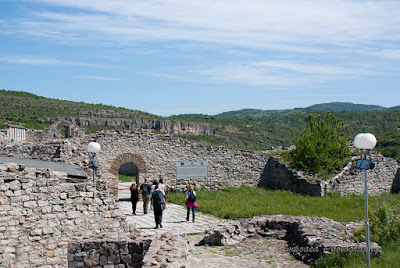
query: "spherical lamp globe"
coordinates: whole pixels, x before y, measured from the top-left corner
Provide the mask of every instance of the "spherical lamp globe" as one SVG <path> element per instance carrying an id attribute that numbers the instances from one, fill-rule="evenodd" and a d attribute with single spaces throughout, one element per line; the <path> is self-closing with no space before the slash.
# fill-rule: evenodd
<path id="1" fill-rule="evenodd" d="M 377 142 L 376 138 L 373 134 L 369 133 L 360 133 L 355 137 L 354 142 L 355 146 L 360 149 L 373 149 L 375 146 Z"/>
<path id="2" fill-rule="evenodd" d="M 89 143 L 87 148 L 88 152 L 93 153 L 98 153 L 100 150 L 100 144 L 96 142 L 91 142 Z"/>

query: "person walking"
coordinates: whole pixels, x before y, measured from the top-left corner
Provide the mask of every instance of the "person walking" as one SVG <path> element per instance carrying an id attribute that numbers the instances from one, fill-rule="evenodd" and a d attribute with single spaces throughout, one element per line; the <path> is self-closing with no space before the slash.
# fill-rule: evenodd
<path id="1" fill-rule="evenodd" d="M 136 215 L 136 209 L 137 203 L 139 199 L 139 195 L 136 183 L 132 183 L 131 187 L 130 185 L 131 199 L 133 215 Z"/>
<path id="2" fill-rule="evenodd" d="M 158 189 L 159 187 L 160 191 L 164 192 L 163 193 L 165 197 L 167 191 L 167 187 L 163 184 L 163 180 L 161 179 L 159 179 Z"/>
<path id="3" fill-rule="evenodd" d="M 159 189 L 157 184 L 155 185 L 155 189 L 152 193 L 151 202 L 151 204 L 153 208 L 155 221 L 156 225 L 155 229 L 159 228 L 158 227 L 162 228 L 162 218 L 163 210 L 165 209 L 166 205 L 165 196 L 161 190 Z"/>
<path id="4" fill-rule="evenodd" d="M 147 214 L 149 202 L 150 201 L 151 185 L 149 184 L 149 180 L 146 178 L 144 183 L 140 186 L 140 191 L 142 196 L 143 202 L 143 208 L 144 214 Z"/>
<path id="5" fill-rule="evenodd" d="M 156 180 L 153 180 L 153 184 L 151 186 L 151 192 L 155 191 L 155 186 L 159 184 L 159 183 L 158 179 L 154 179 Z"/>
<path id="6" fill-rule="evenodd" d="M 196 193 L 195 193 L 193 185 L 189 184 L 188 189 L 186 192 L 186 199 L 187 211 L 187 215 L 186 220 L 189 221 L 190 211 L 191 209 L 192 211 L 192 221 L 195 222 L 195 211 L 198 206 L 197 207 L 196 197 Z"/>

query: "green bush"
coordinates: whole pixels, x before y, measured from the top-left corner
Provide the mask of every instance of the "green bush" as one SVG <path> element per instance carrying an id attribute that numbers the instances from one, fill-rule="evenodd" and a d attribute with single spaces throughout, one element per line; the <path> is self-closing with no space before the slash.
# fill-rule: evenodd
<path id="1" fill-rule="evenodd" d="M 306 171 L 316 173 L 322 171 L 327 171 L 329 172 L 340 169 L 343 167 L 344 160 L 351 155 L 347 129 L 329 112 L 315 118 L 314 114 L 309 114 L 306 118 L 307 126 L 302 135 L 299 136 L 295 141 L 296 148 L 290 152 L 290 157 L 295 164 Z"/>
<path id="2" fill-rule="evenodd" d="M 369 212 L 370 234 L 371 240 L 376 242 L 379 244 L 383 244 L 387 242 L 394 241 L 400 242 L 400 217 L 399 212 L 385 203 L 380 206 L 374 209 Z M 358 241 L 365 241 L 365 225 L 363 227 L 355 231 L 354 235 L 354 239 Z"/>

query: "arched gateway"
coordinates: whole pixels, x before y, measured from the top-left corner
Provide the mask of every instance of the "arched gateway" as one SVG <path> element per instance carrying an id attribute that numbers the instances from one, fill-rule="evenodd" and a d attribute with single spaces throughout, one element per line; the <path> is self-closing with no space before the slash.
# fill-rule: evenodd
<path id="1" fill-rule="evenodd" d="M 124 153 L 126 154 L 119 155 L 113 162 L 109 170 L 109 172 L 113 175 L 112 182 L 113 185 L 118 185 L 118 174 L 119 168 L 123 165 L 127 163 L 131 163 L 136 166 L 136 182 L 138 186 L 139 184 L 140 173 L 146 173 L 147 169 L 145 161 L 139 156 L 135 154 L 128 153 Z"/>

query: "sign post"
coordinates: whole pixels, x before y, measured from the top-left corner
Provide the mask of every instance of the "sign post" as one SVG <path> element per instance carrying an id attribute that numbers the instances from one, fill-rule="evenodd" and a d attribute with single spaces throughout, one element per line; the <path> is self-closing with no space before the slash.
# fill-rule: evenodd
<path id="1" fill-rule="evenodd" d="M 180 179 L 193 179 L 206 178 L 207 186 L 208 188 L 208 165 L 207 161 L 203 161 L 197 162 L 191 161 L 193 162 L 176 162 L 176 188 L 174 189 L 177 189 L 177 180 Z"/>

